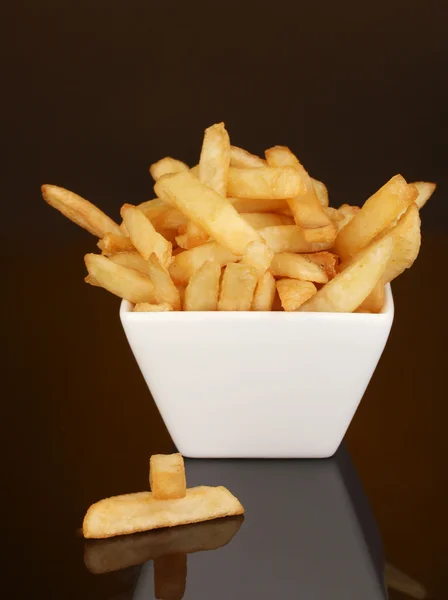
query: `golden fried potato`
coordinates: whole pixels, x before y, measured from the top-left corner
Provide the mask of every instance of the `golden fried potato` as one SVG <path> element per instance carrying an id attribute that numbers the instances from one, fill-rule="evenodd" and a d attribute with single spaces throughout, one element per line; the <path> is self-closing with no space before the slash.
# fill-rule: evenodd
<path id="1" fill-rule="evenodd" d="M 335 248 L 341 259 L 345 260 L 354 255 L 369 244 L 375 237 L 392 225 L 394 221 L 416 198 L 418 193 L 415 187 L 406 183 L 405 179 L 400 175 L 396 175 L 365 202 L 360 211 L 356 213 L 349 223 L 340 230 L 337 237 Z"/>
<path id="2" fill-rule="evenodd" d="M 218 306 L 218 311 L 249 311 L 251 306 L 258 279 L 256 269 L 248 265 L 229 263 L 225 269 L 222 280 Z"/>
<path id="3" fill-rule="evenodd" d="M 217 262 L 206 261 L 200 268 L 193 273 L 185 290 L 185 295 L 183 303 L 184 310 L 189 311 L 217 311 L 221 273 L 221 267 Z"/>
<path id="4" fill-rule="evenodd" d="M 194 523 L 230 516 L 244 514 L 244 509 L 240 502 L 225 487 L 214 487 L 201 486 L 187 489 L 185 498 L 173 500 L 157 500 L 151 492 L 143 492 L 112 497 L 99 501 L 88 509 L 83 522 L 83 534 L 85 538 L 105 538 L 162 528 Z"/>
<path id="5" fill-rule="evenodd" d="M 232 145 L 230 149 L 230 165 L 234 167 L 241 168 L 253 168 L 266 167 L 267 165 L 266 161 L 257 156 L 254 155 L 245 150 L 238 147 Z"/>
<path id="6" fill-rule="evenodd" d="M 326 273 L 317 263 L 302 255 L 291 253 L 276 253 L 273 257 L 270 267 L 271 273 L 277 277 L 283 277 L 319 283 L 325 283 L 329 280 Z"/>
<path id="7" fill-rule="evenodd" d="M 235 254 L 242 254 L 247 244 L 252 241 L 260 239 L 258 233 L 242 219 L 229 200 L 219 195 L 215 191 L 199 182 L 197 178 L 189 173 L 180 173 L 161 178 L 155 185 L 155 191 L 161 198 L 166 198 L 180 210 L 194 223 L 205 230 L 214 240 Z"/>
<path id="8" fill-rule="evenodd" d="M 254 311 L 271 311 L 272 309 L 276 292 L 275 277 L 267 270 L 259 279 L 254 294 L 251 310 Z"/>
<path id="9" fill-rule="evenodd" d="M 392 252 L 394 243 L 390 236 L 372 243 L 366 249 L 355 256 L 347 267 L 319 290 L 316 294 L 300 307 L 300 311 L 317 312 L 352 312 L 356 310 L 372 291 L 384 275 L 387 264 Z"/>
<path id="10" fill-rule="evenodd" d="M 184 459 L 180 453 L 166 455 L 158 454 L 150 456 L 150 488 L 154 498 L 159 499 L 173 499 L 186 497 L 186 480 L 184 463 Z"/>
<path id="11" fill-rule="evenodd" d="M 289 279 L 288 278 L 277 280 L 276 285 L 282 307 L 285 311 L 290 312 L 296 311 L 310 298 L 316 293 L 317 289 L 313 283 L 309 281 L 303 281 L 295 279 Z"/>
<path id="12" fill-rule="evenodd" d="M 417 188 L 418 194 L 417 198 L 415 200 L 416 205 L 420 210 L 430 198 L 434 192 L 436 188 L 436 183 L 418 181 L 420 182 L 414 182 L 410 184 Z"/>
<path id="13" fill-rule="evenodd" d="M 231 197 L 242 198 L 265 199 L 287 199 L 299 195 L 305 191 L 305 185 L 301 178 L 301 174 L 295 169 L 291 167 L 280 168 L 270 167 L 248 168 L 242 168 L 230 167 L 228 176 L 227 195 Z"/>
<path id="14" fill-rule="evenodd" d="M 228 172 L 230 163 L 230 139 L 223 122 L 211 126 L 205 130 L 199 165 L 199 181 L 209 187 L 222 196 L 226 196 Z"/>
<path id="15" fill-rule="evenodd" d="M 313 230 L 303 230 L 294 225 L 285 225 L 281 226 L 272 226 L 257 230 L 261 237 L 265 240 L 267 244 L 275 253 L 284 252 L 315 252 L 331 248 L 334 239 L 326 234 L 322 236 L 319 229 Z M 313 241 L 311 235 L 320 239 L 327 237 L 327 241 Z"/>
<path id="16" fill-rule="evenodd" d="M 93 254 L 87 254 L 85 257 L 85 262 L 88 272 L 100 286 L 112 293 L 135 304 L 143 302 L 157 303 L 154 286 L 149 277 L 135 270 L 116 264 L 104 256 Z"/>
<path id="17" fill-rule="evenodd" d="M 158 304 L 167 304 L 173 307 L 174 310 L 180 310 L 181 306 L 179 292 L 168 271 L 163 266 L 155 253 L 150 255 L 147 265 L 148 274 L 154 286 L 154 293 Z"/>
<path id="18" fill-rule="evenodd" d="M 55 208 L 72 221 L 96 236 L 102 238 L 108 233 L 112 233 L 118 236 L 122 236 L 122 232 L 118 224 L 116 223 L 92 203 L 78 195 L 68 190 L 54 185 L 44 184 L 41 189 L 44 200 L 51 206 Z"/>
<path id="19" fill-rule="evenodd" d="M 135 247 L 147 261 L 151 254 L 155 253 L 163 266 L 169 265 L 171 260 L 172 244 L 156 231 L 151 222 L 139 208 L 128 204 L 124 204 L 121 210 L 121 215 L 126 226 L 129 232 L 130 239 Z"/>
<path id="20" fill-rule="evenodd" d="M 240 264 L 248 265 L 252 267 L 256 270 L 258 278 L 262 276 L 270 266 L 274 253 L 263 241 L 256 241 L 250 243 L 247 245 L 242 258 Z"/>
<path id="21" fill-rule="evenodd" d="M 97 244 L 98 248 L 100 248 L 105 256 L 123 252 L 132 252 L 136 250 L 129 237 L 125 237 L 122 235 L 119 236 L 113 233 L 106 233 L 103 238 L 99 240 Z"/>
<path id="22" fill-rule="evenodd" d="M 176 284 L 180 284 L 187 285 L 192 275 L 207 261 L 215 262 L 222 267 L 229 263 L 238 261 L 240 257 L 234 254 L 216 242 L 211 242 L 177 254 L 169 268 L 170 275 Z"/>
<path id="23" fill-rule="evenodd" d="M 155 182 L 164 175 L 166 174 L 189 171 L 189 166 L 179 160 L 169 157 L 164 157 L 149 167 L 149 171 Z"/>
<path id="24" fill-rule="evenodd" d="M 130 251 L 113 254 L 107 257 L 115 263 L 126 267 L 134 269 L 146 275 L 148 275 L 147 261 L 136 251 Z"/>

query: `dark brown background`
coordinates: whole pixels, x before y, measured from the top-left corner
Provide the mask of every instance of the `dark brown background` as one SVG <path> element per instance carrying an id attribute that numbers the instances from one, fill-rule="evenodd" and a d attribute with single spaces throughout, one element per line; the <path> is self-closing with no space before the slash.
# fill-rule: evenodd
<path id="1" fill-rule="evenodd" d="M 11 556 L 11 573 L 18 582 L 25 571 L 36 580 L 36 592 L 48 593 L 55 586 L 40 575 L 45 557 L 39 544 L 58 543 L 66 554 L 64 527 L 76 526 L 86 505 L 102 495 L 142 488 L 149 453 L 170 449 L 170 442 L 127 347 L 118 320 L 118 300 L 83 285 L 83 253 L 94 250 L 94 240 L 46 206 L 38 195 L 41 182 L 67 186 L 92 200 L 117 219 L 121 203 L 146 201 L 153 194 L 147 166 L 167 153 L 194 164 L 198 158 L 203 128 L 224 119 L 234 143 L 259 153 L 272 144 L 289 144 L 314 176 L 327 183 L 333 204 L 360 203 L 394 173 L 400 172 L 408 179 L 436 180 L 439 190 L 422 213 L 424 242 L 419 262 L 395 284 L 396 320 L 389 345 L 348 434 L 348 444 L 378 520 L 390 562 L 425 584 L 438 599 L 446 595 L 446 458 L 446 238 L 448 210 L 446 200 L 447 70 L 448 48 L 446 3 L 440 2 L 278 2 L 64 2 L 27 0 L 4 7 L 2 46 L 2 139 L 5 153 L 2 183 L 3 204 L 2 217 L 5 342 L 6 361 L 3 388 L 5 464 L 9 517 L 4 524 Z M 54 581 L 62 586 L 75 576 L 68 563 L 54 571 Z M 80 510 L 67 514 L 66 501 L 71 497 Z"/>

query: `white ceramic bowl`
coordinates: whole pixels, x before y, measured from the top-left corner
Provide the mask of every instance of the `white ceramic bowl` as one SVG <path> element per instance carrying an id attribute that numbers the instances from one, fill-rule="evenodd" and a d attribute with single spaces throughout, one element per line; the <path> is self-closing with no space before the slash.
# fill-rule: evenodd
<path id="1" fill-rule="evenodd" d="M 385 306 L 381 314 L 253 312 L 172 312 L 134 313 L 129 302 L 122 301 L 120 316 L 130 346 L 175 445 L 184 456 L 195 458 L 320 458 L 332 456 L 341 442 L 366 389 L 387 341 L 393 320 L 394 308 L 391 290 L 388 284 Z"/>

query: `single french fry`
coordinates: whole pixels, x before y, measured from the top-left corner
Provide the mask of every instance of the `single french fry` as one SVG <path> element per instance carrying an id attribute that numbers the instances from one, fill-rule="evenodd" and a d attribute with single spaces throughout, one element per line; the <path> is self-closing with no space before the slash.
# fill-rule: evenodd
<path id="1" fill-rule="evenodd" d="M 237 211 L 240 213 L 276 213 L 287 214 L 287 211 L 291 212 L 285 199 L 264 199 L 242 198 L 229 198 L 229 200 Z"/>
<path id="2" fill-rule="evenodd" d="M 281 279 L 276 282 L 276 285 L 282 307 L 285 311 L 290 312 L 296 311 L 310 298 L 317 292 L 317 288 L 312 282 L 285 278 L 287 279 Z"/>
<path id="3" fill-rule="evenodd" d="M 420 210 L 430 198 L 434 192 L 436 188 L 436 184 L 431 182 L 426 182 L 420 181 L 418 182 L 414 182 L 411 184 L 417 188 L 418 194 L 417 198 L 415 200 L 416 205 Z"/>
<path id="4" fill-rule="evenodd" d="M 151 280 L 154 285 L 154 293 L 158 303 L 161 304 L 166 303 L 172 306 L 174 310 L 180 310 L 181 306 L 179 293 L 169 273 L 161 263 L 156 254 L 154 253 L 149 256 L 147 265 L 148 273 Z"/>
<path id="5" fill-rule="evenodd" d="M 149 167 L 149 171 L 155 182 L 156 181 L 165 174 L 181 172 L 190 170 L 189 169 L 188 165 L 179 160 L 169 157 L 164 157 Z"/>
<path id="6" fill-rule="evenodd" d="M 243 149 L 232 145 L 230 148 L 230 165 L 234 167 L 241 168 L 253 168 L 266 167 L 267 165 L 266 161 L 259 157 L 250 153 Z"/>
<path id="7" fill-rule="evenodd" d="M 238 261 L 240 257 L 234 254 L 216 242 L 212 242 L 183 252 L 175 256 L 173 261 L 169 268 L 170 275 L 175 283 L 187 285 L 192 275 L 207 261 L 216 262 L 222 267 L 229 263 Z"/>
<path id="8" fill-rule="evenodd" d="M 114 254 L 111 254 L 108 258 L 115 263 L 126 267 L 134 269 L 146 275 L 148 274 L 147 266 L 147 262 L 138 252 L 134 251 L 131 252 L 127 251 Z"/>
<path id="9" fill-rule="evenodd" d="M 335 244 L 336 251 L 343 261 L 354 255 L 369 244 L 376 236 L 387 229 L 404 210 L 417 198 L 418 192 L 416 187 L 407 183 L 401 175 L 396 175 L 366 201 L 362 207 L 346 225 L 339 232 Z"/>
<path id="10" fill-rule="evenodd" d="M 98 248 L 100 248 L 105 256 L 123 252 L 131 252 L 136 250 L 129 237 L 125 237 L 122 235 L 118 236 L 113 233 L 106 233 L 103 238 L 99 240 L 97 244 Z"/>
<path id="11" fill-rule="evenodd" d="M 270 270 L 273 275 L 279 277 L 284 277 L 319 283 L 325 283 L 329 280 L 326 272 L 316 263 L 300 254 L 286 253 L 276 253 L 273 258 L 270 266 Z"/>
<path id="12" fill-rule="evenodd" d="M 385 299 L 385 288 L 383 280 L 380 280 L 369 295 L 358 308 L 356 312 L 376 313 L 380 313 L 384 305 Z"/>
<path id="13" fill-rule="evenodd" d="M 230 159 L 230 139 L 223 122 L 211 126 L 205 130 L 199 165 L 199 178 L 200 182 L 209 187 L 222 196 L 226 197 L 227 182 Z"/>
<path id="14" fill-rule="evenodd" d="M 185 311 L 217 311 L 219 292 L 221 273 L 221 267 L 218 263 L 207 261 L 192 275 L 185 290 L 185 295 L 183 305 Z"/>
<path id="15" fill-rule="evenodd" d="M 173 499 L 186 497 L 186 480 L 184 463 L 184 459 L 180 453 L 166 455 L 158 454 L 150 456 L 150 488 L 154 498 L 161 499 Z"/>
<path id="16" fill-rule="evenodd" d="M 304 254 L 301 255 L 305 257 L 319 265 L 323 269 L 324 269 L 328 277 L 328 279 L 332 279 L 337 273 L 338 259 L 337 255 L 331 252 L 323 251 L 319 252 Z"/>
<path id="17" fill-rule="evenodd" d="M 333 241 L 320 242 L 310 241 L 306 238 L 312 230 L 301 230 L 295 225 L 284 225 L 280 226 L 276 226 L 266 227 L 257 231 L 275 253 L 284 252 L 315 252 L 331 248 Z"/>
<path id="18" fill-rule="evenodd" d="M 106 573 L 120 570 L 133 566 L 140 565 L 150 560 L 155 560 L 161 557 L 179 554 L 190 554 L 218 549 L 228 544 L 237 533 L 245 519 L 241 515 L 178 527 L 161 529 L 127 536 L 122 536 L 101 540 L 85 541 L 84 546 L 84 562 L 88 570 L 94 574 Z"/>
<path id="19" fill-rule="evenodd" d="M 294 154 L 286 146 L 276 146 L 265 151 L 266 160 L 271 167 L 295 168 L 300 177 L 302 184 L 302 189 L 298 193 L 291 195 L 288 199 L 288 204 L 291 210 L 297 225 L 304 228 L 308 228 L 323 227 L 331 225 L 331 221 L 325 212 L 317 196 L 315 187 L 311 178 Z"/>
<path id="20" fill-rule="evenodd" d="M 255 269 L 259 279 L 265 273 L 270 266 L 274 255 L 274 252 L 269 248 L 265 242 L 261 241 L 256 241 L 250 243 L 247 245 L 242 258 L 239 264 L 249 265 Z"/>
<path id="21" fill-rule="evenodd" d="M 294 224 L 293 218 L 286 215 L 274 213 L 265 213 L 263 212 L 259 213 L 253 212 L 255 213 L 240 213 L 242 218 L 248 223 L 256 230 L 271 226 L 282 225 L 287 225 Z"/>
<path id="22" fill-rule="evenodd" d="M 328 190 L 325 184 L 322 182 L 313 178 L 311 178 L 317 198 L 323 207 L 329 207 L 329 199 Z"/>
<path id="23" fill-rule="evenodd" d="M 92 234 L 102 239 L 106 233 L 113 233 L 118 236 L 122 235 L 119 225 L 115 222 L 92 203 L 78 195 L 70 191 L 60 187 L 48 184 L 43 184 L 41 189 L 44 200 L 51 206 L 56 209 L 69 219 Z"/>
<path id="24" fill-rule="evenodd" d="M 88 509 L 83 522 L 83 534 L 85 538 L 93 538 L 98 539 L 168 527 L 200 522 L 244 513 L 244 508 L 237 499 L 230 491 L 223 487 L 213 487 L 201 486 L 187 489 L 185 498 L 173 500 L 157 500 L 151 492 L 143 492 L 112 497 L 99 501 Z"/>
<path id="25" fill-rule="evenodd" d="M 266 271 L 258 281 L 255 291 L 251 309 L 253 311 L 271 311 L 273 306 L 276 291 L 275 278 L 269 271 Z"/>
<path id="26" fill-rule="evenodd" d="M 100 286 L 112 293 L 135 304 L 143 302 L 156 303 L 154 291 L 154 286 L 149 277 L 135 270 L 116 264 L 104 256 L 93 254 L 87 254 L 85 257 L 85 262 L 88 272 Z"/>
<path id="27" fill-rule="evenodd" d="M 270 167 L 248 168 L 242 168 L 230 167 L 228 176 L 227 195 L 231 197 L 261 199 L 287 199 L 299 195 L 305 191 L 305 186 L 301 176 L 297 169 L 290 167 L 280 168 Z"/>
<path id="28" fill-rule="evenodd" d="M 129 232 L 130 238 L 135 247 L 147 261 L 151 254 L 155 253 L 163 266 L 167 266 L 171 260 L 172 244 L 165 239 L 162 235 L 157 232 L 151 222 L 139 208 L 128 204 L 124 204 L 121 210 L 121 215 Z"/>
<path id="29" fill-rule="evenodd" d="M 411 267 L 417 258 L 421 244 L 421 223 L 419 211 L 416 204 L 412 203 L 401 217 L 396 225 L 388 232 L 383 235 L 391 235 L 394 240 L 394 246 L 384 274 L 384 282 L 387 283 L 391 282 L 405 270 Z"/>
<path id="30" fill-rule="evenodd" d="M 218 311 L 250 311 L 255 289 L 258 281 L 257 272 L 254 268 L 248 265 L 229 263 L 225 269 L 222 279 L 220 294 L 218 304 Z"/>
<path id="31" fill-rule="evenodd" d="M 194 223 L 205 230 L 213 239 L 232 252 L 242 254 L 247 244 L 252 241 L 260 239 L 257 232 L 245 222 L 232 205 L 229 200 L 219 195 L 215 191 L 199 182 L 191 173 L 179 173 L 161 178 L 155 185 L 155 191 L 161 198 L 167 198 Z"/>
<path id="32" fill-rule="evenodd" d="M 134 306 L 133 312 L 169 312 L 173 311 L 173 307 L 167 303 L 153 304 L 146 302 L 142 302 L 144 303 L 139 303 Z"/>
<path id="33" fill-rule="evenodd" d="M 390 235 L 371 244 L 352 259 L 351 264 L 325 285 L 309 300 L 300 307 L 300 311 L 319 312 L 352 312 L 358 308 L 371 292 L 384 275 L 387 264 L 392 252 L 394 241 Z"/>
<path id="34" fill-rule="evenodd" d="M 177 554 L 175 555 L 165 556 L 154 560 L 154 597 L 158 600 L 180 600 L 184 597 L 186 585 L 187 573 L 187 554 Z"/>

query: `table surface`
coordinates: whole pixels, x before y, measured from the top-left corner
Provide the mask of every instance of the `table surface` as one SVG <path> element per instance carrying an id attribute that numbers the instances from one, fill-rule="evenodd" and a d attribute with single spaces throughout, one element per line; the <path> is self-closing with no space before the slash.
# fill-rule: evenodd
<path id="1" fill-rule="evenodd" d="M 122 202 L 137 203 L 154 196 L 146 167 L 166 154 L 196 164 L 204 128 L 224 119 L 233 143 L 258 153 L 275 144 L 290 145 L 313 176 L 327 183 L 332 204 L 359 204 L 395 173 L 400 172 L 409 180 L 437 181 L 438 191 L 423 212 L 423 247 L 416 265 L 393 284 L 396 315 L 388 345 L 344 441 L 371 506 L 367 509 L 361 493 L 354 493 L 357 477 L 344 451 L 328 462 L 188 462 L 190 482 L 229 484 L 246 504 L 247 516 L 231 541 L 220 549 L 189 555 L 185 597 L 252 597 L 254 589 L 259 596 L 305 597 L 381 598 L 379 554 L 369 509 L 375 517 L 383 543 L 390 598 L 422 597 L 422 585 L 432 599 L 447 597 L 446 456 L 448 451 L 446 385 L 446 228 L 447 204 L 446 133 L 447 4 L 379 0 L 366 8 L 355 1 L 306 3 L 284 0 L 280 8 L 267 1 L 228 3 L 217 19 L 207 0 L 114 3 L 107 0 L 67 2 L 22 0 L 5 6 L 5 27 L 0 40 L 3 49 L 2 142 L 7 151 L 2 164 L 2 307 L 5 356 L 2 384 L 3 504 L 4 577 L 1 590 L 11 598 L 115 599 L 151 597 L 153 590 L 151 563 L 101 575 L 90 573 L 84 563 L 84 543 L 77 533 L 88 505 L 105 496 L 148 489 L 148 458 L 154 452 L 171 452 L 172 444 L 128 346 L 118 318 L 119 300 L 84 284 L 83 254 L 96 250 L 95 241 L 44 204 L 38 191 L 41 183 L 59 184 L 82 194 L 117 219 Z M 191 536 L 217 539 L 232 533 L 232 523 L 217 529 L 194 530 Z M 146 537 L 136 545 L 147 552 Z"/>
<path id="2" fill-rule="evenodd" d="M 148 457 L 155 452 L 171 452 L 173 446 L 127 344 L 118 318 L 119 300 L 84 284 L 82 254 L 95 244 L 86 234 L 81 241 L 61 244 L 58 251 L 42 250 L 34 262 L 19 247 L 5 267 L 9 286 L 4 297 L 7 335 L 6 423 L 3 439 L 7 450 L 8 518 L 4 524 L 8 546 L 7 558 L 11 597 L 24 598 L 37 592 L 46 598 L 128 598 L 135 592 L 136 581 L 153 580 L 150 572 L 133 569 L 92 576 L 83 563 L 83 542 L 77 534 L 86 508 L 102 497 L 148 489 Z M 390 598 L 403 597 L 392 588 L 410 586 L 405 576 L 411 577 L 417 594 L 424 585 L 431 597 L 442 598 L 446 589 L 446 501 L 442 494 L 448 438 L 443 434 L 448 411 L 440 393 L 444 384 L 442 329 L 444 325 L 443 303 L 434 301 L 440 288 L 433 256 L 442 255 L 444 239 L 432 235 L 426 237 L 420 258 L 412 270 L 394 284 L 396 315 L 391 337 L 345 440 L 379 527 L 391 585 Z M 233 540 L 220 550 L 194 554 L 189 558 L 186 597 L 202 597 L 200 589 L 217 598 L 237 598 L 256 589 L 260 597 L 277 592 L 325 598 L 330 581 L 337 597 L 381 598 L 370 551 L 357 503 L 341 471 L 344 452 L 328 461 L 188 461 L 189 484 L 228 484 L 246 505 L 246 519 Z M 231 570 L 240 583 L 233 588 Z M 350 479 L 356 481 L 355 471 L 349 466 Z M 267 568 L 269 556 L 274 571 Z"/>

